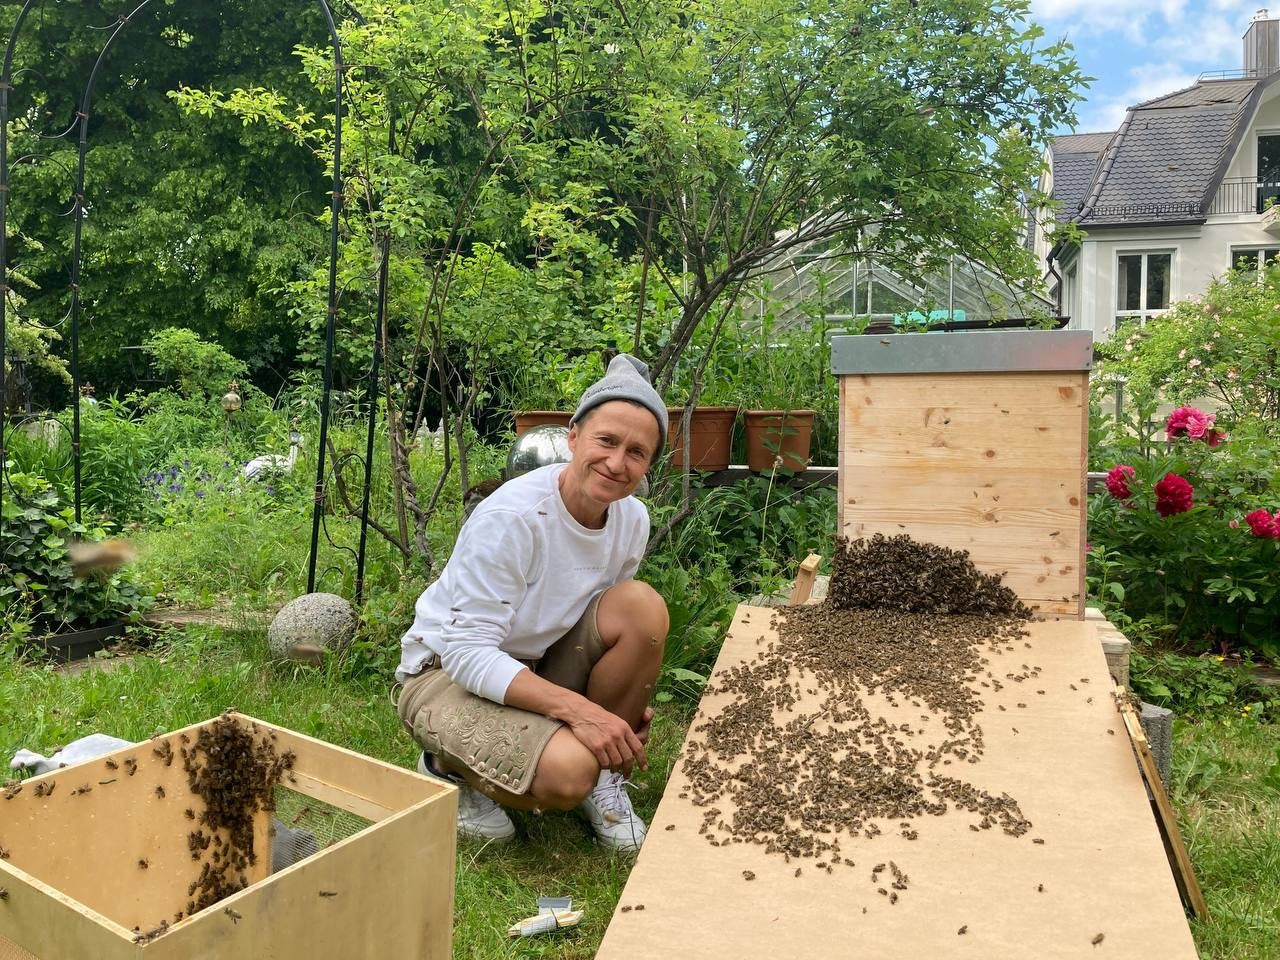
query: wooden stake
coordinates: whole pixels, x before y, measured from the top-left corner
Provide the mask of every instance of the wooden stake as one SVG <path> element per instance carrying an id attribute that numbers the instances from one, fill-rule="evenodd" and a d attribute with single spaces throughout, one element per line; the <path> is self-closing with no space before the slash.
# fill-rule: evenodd
<path id="1" fill-rule="evenodd" d="M 822 558 L 817 554 L 810 554 L 801 563 L 788 602 L 787 606 L 796 606 L 805 603 L 811 596 L 818 568 Z"/>
<path id="2" fill-rule="evenodd" d="M 1129 693 L 1123 686 L 1117 686 L 1115 691 L 1118 707 L 1138 758 L 1139 766 L 1151 795 L 1162 837 L 1178 889 L 1184 905 L 1196 918 L 1208 919 L 1207 905 L 1194 873 L 1194 869 L 1179 830 L 1175 813 L 1166 792 L 1139 717 L 1129 698 Z"/>

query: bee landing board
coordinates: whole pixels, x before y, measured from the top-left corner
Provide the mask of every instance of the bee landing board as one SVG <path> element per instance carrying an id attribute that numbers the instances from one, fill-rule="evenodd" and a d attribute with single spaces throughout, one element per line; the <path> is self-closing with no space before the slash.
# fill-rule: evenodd
<path id="1" fill-rule="evenodd" d="M 450 956 L 454 876 L 456 790 L 413 773 L 234 712 L 26 782 L 0 796 L 0 890 L 0 959 L 77 960 L 266 958 L 300 960 L 326 956 L 358 958 L 394 955 L 423 960 L 445 960 Z M 291 758 L 291 765 L 278 764 L 279 783 L 248 774 L 242 784 L 237 766 L 210 765 L 206 747 L 221 749 L 229 731 L 264 760 Z M 303 834 L 310 842 L 301 859 L 272 874 L 273 821 L 288 827 L 291 846 Z M 211 828 L 210 811 L 254 794 L 275 804 L 272 812 L 252 803 L 232 813 L 232 827 Z M 217 770 L 215 789 L 197 792 L 202 771 Z M 201 902 L 243 883 L 243 887 L 204 907 Z"/>
<path id="2" fill-rule="evenodd" d="M 1107 665 L 1091 624 L 1065 620 L 1028 623 L 1028 637 L 982 655 L 990 661 L 972 687 L 982 706 L 972 719 L 982 733 L 982 754 L 963 763 L 954 752 L 934 768 L 943 779 L 960 779 L 996 798 L 1011 797 L 1030 825 L 1021 836 L 978 825 L 981 814 L 957 793 L 944 811 L 901 819 L 872 813 L 856 828 L 814 834 L 825 841 L 838 840 L 843 862 L 824 870 L 829 852 L 786 857 L 755 841 L 706 836 L 709 808 L 694 804 L 708 768 L 677 761 L 595 960 L 735 960 L 770 957 L 877 960 L 920 957 L 972 960 L 1195 960 L 1197 954 L 1122 718 L 1117 714 Z M 737 611 L 680 755 L 688 759 L 711 721 L 761 715 L 733 711 L 734 695 L 721 690 L 727 679 L 760 661 L 781 634 L 771 623 L 776 611 L 743 605 Z M 900 695 L 896 707 L 881 694 L 863 693 L 869 715 L 863 730 L 892 730 L 898 722 L 924 728 L 883 760 L 889 773 L 904 756 L 928 779 L 927 751 L 956 734 L 935 713 Z M 834 743 L 823 682 L 807 674 L 794 704 L 774 699 L 769 726 L 803 722 L 818 743 Z M 910 786 L 913 778 L 891 779 L 873 770 L 869 776 L 833 776 L 789 796 L 823 797 L 834 805 L 881 782 Z M 734 795 L 716 797 L 712 820 L 732 822 L 739 809 Z M 792 783 L 816 780 L 815 773 L 784 754 Z M 808 831 L 807 806 L 789 813 L 791 823 Z M 743 736 L 757 738 L 758 723 Z M 777 834 L 768 826 L 758 839 Z"/>
<path id="3" fill-rule="evenodd" d="M 983 331 L 979 332 L 837 337 L 832 342 L 832 367 L 840 382 L 839 478 L 839 533 L 852 539 L 908 534 L 915 540 L 968 551 L 978 569 L 997 574 L 1041 617 L 1083 618 L 1088 399 L 1092 338 L 1088 331 Z"/>

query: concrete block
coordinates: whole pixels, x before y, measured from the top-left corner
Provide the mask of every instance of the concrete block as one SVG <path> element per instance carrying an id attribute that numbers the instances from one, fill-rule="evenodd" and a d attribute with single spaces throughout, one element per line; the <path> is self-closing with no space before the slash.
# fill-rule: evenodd
<path id="1" fill-rule="evenodd" d="M 1170 776 L 1172 745 L 1172 711 L 1145 702 L 1141 704 L 1140 720 L 1162 780 L 1167 790 Z"/>
<path id="2" fill-rule="evenodd" d="M 1113 681 L 1118 685 L 1129 688 L 1129 663 L 1131 644 L 1123 634 L 1106 624 L 1098 633 Z"/>

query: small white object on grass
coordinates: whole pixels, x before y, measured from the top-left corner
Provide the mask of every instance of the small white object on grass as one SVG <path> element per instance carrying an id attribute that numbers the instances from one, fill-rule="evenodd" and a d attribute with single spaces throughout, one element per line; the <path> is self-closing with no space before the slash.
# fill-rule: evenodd
<path id="1" fill-rule="evenodd" d="M 508 928 L 508 936 L 513 937 L 525 937 L 575 927 L 581 920 L 585 911 L 572 909 L 572 900 L 568 898 L 543 897 L 538 899 L 539 912 L 535 915 L 519 921 Z"/>
<path id="2" fill-rule="evenodd" d="M 20 749 L 15 753 L 10 765 L 13 770 L 27 769 L 37 776 L 90 760 L 123 748 L 134 746 L 133 742 L 100 733 L 94 733 L 73 741 L 48 757 L 30 750 Z"/>

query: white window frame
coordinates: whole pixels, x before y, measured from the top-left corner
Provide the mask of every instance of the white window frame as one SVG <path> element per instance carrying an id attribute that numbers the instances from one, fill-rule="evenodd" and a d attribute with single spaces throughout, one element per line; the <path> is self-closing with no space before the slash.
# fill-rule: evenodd
<path id="1" fill-rule="evenodd" d="M 1228 269 L 1235 269 L 1237 260 L 1246 255 L 1254 255 L 1256 272 L 1260 283 L 1263 266 L 1263 254 L 1268 251 L 1274 251 L 1272 261 L 1280 260 L 1280 242 L 1270 245 L 1247 245 L 1231 248 L 1229 252 Z"/>
<path id="2" fill-rule="evenodd" d="M 1080 329 L 1082 318 L 1077 315 L 1078 296 L 1077 291 L 1079 268 L 1079 260 L 1071 260 L 1070 266 L 1064 266 L 1062 276 L 1062 287 L 1063 295 L 1061 299 L 1063 312 L 1069 319 L 1070 326 L 1074 329 Z"/>
<path id="3" fill-rule="evenodd" d="M 1119 330 L 1125 322 L 1136 319 L 1140 330 L 1151 317 L 1165 313 L 1170 307 L 1150 308 L 1146 305 L 1149 257 L 1155 255 L 1168 255 L 1170 259 L 1167 296 L 1168 304 L 1172 305 L 1176 300 L 1178 253 L 1178 247 L 1160 247 L 1148 249 L 1118 249 L 1115 254 L 1112 291 L 1113 317 L 1113 331 Z M 1142 256 L 1139 289 L 1141 307 L 1136 310 L 1121 309 L 1118 301 L 1120 266 L 1119 262 L 1121 257 Z"/>

